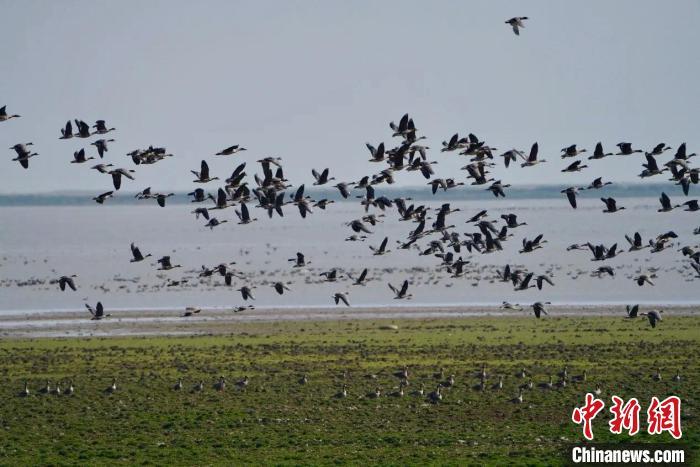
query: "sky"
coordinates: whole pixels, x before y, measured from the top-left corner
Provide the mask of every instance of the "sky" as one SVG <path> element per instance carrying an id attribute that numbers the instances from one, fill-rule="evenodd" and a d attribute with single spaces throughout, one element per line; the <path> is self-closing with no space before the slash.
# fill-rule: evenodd
<path id="1" fill-rule="evenodd" d="M 87 190 L 98 192 L 110 190 L 111 180 L 84 165 L 70 164 L 73 151 L 85 147 L 92 156 L 97 152 L 84 140 L 59 141 L 60 129 L 68 119 L 80 118 L 92 124 L 99 118 L 116 128 L 105 161 L 136 170 L 136 182 L 125 181 L 121 190 L 137 191 L 151 185 L 155 191 L 192 189 L 191 173 L 206 158 L 214 174 L 226 179 L 239 161 L 248 162 L 247 173 L 261 172 L 254 161 L 265 156 L 283 157 L 286 177 L 294 184 L 314 182 L 310 170 L 328 167 L 337 180 L 351 181 L 379 170 L 369 162 L 365 143 L 395 145 L 388 123 L 409 112 L 430 149 L 437 176 L 465 180 L 465 157 L 439 151 L 443 139 L 472 132 L 500 151 L 515 148 L 526 150 L 537 140 L 546 163 L 536 168 L 498 168 L 493 174 L 511 184 L 561 183 L 584 184 L 598 176 L 617 181 L 636 181 L 644 157 L 597 160 L 581 174 L 561 174 L 560 148 L 576 143 L 590 151 L 599 140 L 610 153 L 617 142 L 626 141 L 647 150 L 660 141 L 675 147 L 686 140 L 689 152 L 700 152 L 698 125 L 700 58 L 700 2 L 689 0 L 666 2 L 640 0 L 550 1 L 274 1 L 1 1 L 3 39 L 0 43 L 0 104 L 23 117 L 0 123 L 0 148 L 32 140 L 38 153 L 27 171 L 11 160 L 15 153 L 6 148 L 0 172 L 0 194 Z M 164 146 L 176 156 L 149 167 L 135 167 L 125 153 L 150 145 Z M 504 21 L 513 16 L 529 16 L 521 36 L 515 36 Z M 416 172 L 397 174 L 396 185 L 419 185 L 427 182 Z M 237 143 L 249 149 L 242 156 L 214 157 L 215 152 Z"/>

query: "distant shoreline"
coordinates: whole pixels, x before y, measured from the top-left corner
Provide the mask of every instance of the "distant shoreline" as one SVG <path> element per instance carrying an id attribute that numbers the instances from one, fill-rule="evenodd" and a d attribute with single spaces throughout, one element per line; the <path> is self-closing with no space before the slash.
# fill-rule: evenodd
<path id="1" fill-rule="evenodd" d="M 438 191 L 434 196 L 423 186 L 408 186 L 402 187 L 383 185 L 374 188 L 389 198 L 403 197 L 423 201 L 494 200 L 493 195 L 482 186 L 475 187 L 469 186 L 454 190 Z M 69 192 L 23 193 L 0 193 L 0 207 L 23 206 L 67 206 L 96 205 L 92 199 L 97 194 L 91 191 Z M 584 190 L 579 193 L 580 198 L 597 198 L 603 195 L 618 198 L 657 198 L 663 190 L 671 195 L 675 194 L 669 187 L 668 183 L 617 183 L 598 190 Z M 563 197 L 560 192 L 569 186 L 561 184 L 549 185 L 516 185 L 506 190 L 506 199 L 551 199 Z M 343 199 L 336 188 L 330 187 L 321 188 L 307 187 L 306 194 L 316 199 L 324 198 L 335 201 L 344 201 L 355 202 L 355 198 Z M 119 191 L 105 206 L 147 204 L 148 200 L 139 200 L 135 198 L 136 192 Z M 187 191 L 175 191 L 175 196 L 167 203 L 172 204 L 189 204 L 191 199 L 187 195 Z M 364 194 L 364 190 L 357 189 L 351 192 L 357 195 Z M 213 186 L 208 190 L 214 194 L 218 188 Z M 288 193 L 293 193 L 294 188 L 289 188 Z M 677 192 L 682 193 L 680 185 Z"/>
<path id="2" fill-rule="evenodd" d="M 510 318 L 535 319 L 528 305 L 523 305 L 523 311 L 504 310 L 497 306 L 413 306 L 342 307 L 326 307 L 260 308 L 238 312 L 222 309 L 203 309 L 197 316 L 182 318 L 184 309 L 154 310 L 109 310 L 114 316 L 98 321 L 91 321 L 87 312 L 62 312 L 20 313 L 9 315 L 0 315 L 0 338 L 93 337 L 128 336 L 150 336 L 224 334 L 235 332 L 239 324 L 250 323 L 301 322 L 372 320 L 387 321 L 389 325 L 392 320 L 486 318 Z M 552 305 L 549 309 L 549 315 L 540 319 L 607 316 L 617 316 L 625 320 L 623 305 Z M 692 305 L 644 305 L 642 309 L 661 308 L 665 310 L 664 318 L 671 319 L 675 316 L 700 316 L 700 307 Z"/>

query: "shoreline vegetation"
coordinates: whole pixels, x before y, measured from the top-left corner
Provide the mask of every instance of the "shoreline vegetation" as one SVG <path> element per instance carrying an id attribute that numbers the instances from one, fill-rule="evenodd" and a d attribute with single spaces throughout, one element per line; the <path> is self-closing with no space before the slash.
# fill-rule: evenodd
<path id="1" fill-rule="evenodd" d="M 686 446 L 692 459 L 697 459 L 700 431 L 698 427 L 700 315 L 667 314 L 655 330 L 644 320 L 626 320 L 622 316 L 588 315 L 549 316 L 542 319 L 483 316 L 467 318 L 375 319 L 240 322 L 227 326 L 221 335 L 175 336 L 7 339 L 0 340 L 0 365 L 5 383 L 0 387 L 1 406 L 0 464 L 117 464 L 150 463 L 183 465 L 206 464 L 324 464 L 365 462 L 391 464 L 502 464 L 507 463 L 560 465 L 568 462 L 567 449 L 582 440 L 581 429 L 570 421 L 572 409 L 598 387 L 608 406 L 613 393 L 623 398 L 636 397 L 645 405 L 652 396 L 678 395 L 682 401 L 683 438 L 675 442 L 668 434 L 653 436 L 643 433 L 632 438 L 607 432 L 608 409 L 594 420 L 595 443 L 669 443 Z M 443 390 L 443 400 L 433 405 L 425 396 L 453 374 L 455 383 Z M 71 382 L 76 389 L 72 395 L 41 394 L 48 380 L 51 388 Z M 513 403 L 520 386 L 532 379 L 534 387 L 524 391 L 523 403 Z M 409 374 L 403 398 L 397 395 L 404 366 Z M 556 386 L 564 367 L 572 377 L 566 387 Z M 488 374 L 484 391 L 477 387 L 482 364 Z M 556 383 L 552 389 L 539 388 L 551 375 Z M 214 389 L 221 376 L 225 377 L 225 391 Z M 31 395 L 18 397 L 26 380 Z M 345 385 L 348 397 L 335 397 Z M 203 391 L 190 392 L 202 380 Z M 379 387 L 380 398 L 367 396 Z M 117 390 L 107 392 L 114 379 Z M 575 382 L 585 371 L 587 380 Z M 180 378 L 182 390 L 173 389 Z M 652 378 L 658 369 L 662 380 Z M 518 377 L 524 367 L 527 378 Z M 503 389 L 496 387 L 502 375 Z M 424 395 L 414 395 L 422 386 Z M 678 371 L 682 381 L 673 380 Z"/>

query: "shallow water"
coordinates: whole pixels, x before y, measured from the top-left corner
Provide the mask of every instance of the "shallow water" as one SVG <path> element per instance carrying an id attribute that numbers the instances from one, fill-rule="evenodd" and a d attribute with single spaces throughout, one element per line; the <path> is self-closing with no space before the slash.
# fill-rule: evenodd
<path id="1" fill-rule="evenodd" d="M 567 245 L 589 241 L 628 249 L 624 234 L 639 231 L 645 240 L 672 229 L 679 235 L 676 245 L 698 245 L 700 238 L 691 233 L 700 223 L 700 215 L 679 210 L 658 214 L 656 198 L 625 198 L 618 201 L 628 209 L 614 214 L 603 214 L 601 201 L 586 198 L 575 212 L 563 199 L 539 199 L 452 201 L 452 207 L 462 210 L 447 217 L 460 233 L 478 230 L 464 221 L 482 209 L 488 209 L 490 219 L 499 219 L 501 213 L 512 212 L 529 225 L 516 228 L 502 251 L 484 255 L 463 250 L 460 255 L 472 262 L 466 277 L 451 278 L 445 270 L 437 271 L 438 257 L 418 255 L 418 251 L 397 249 L 396 240 L 404 239 L 416 224 L 396 221 L 395 209 L 390 209 L 365 242 L 344 242 L 352 232 L 343 224 L 365 213 L 357 203 L 338 202 L 302 220 L 294 207 L 287 205 L 284 218 L 268 219 L 264 212 L 255 208 L 250 212 L 260 220 L 249 225 L 237 225 L 233 208 L 215 213 L 218 218 L 230 221 L 210 231 L 190 213 L 194 205 L 174 204 L 161 209 L 154 204 L 127 206 L 40 206 L 0 207 L 0 313 L 82 309 L 85 301 L 93 303 L 101 299 L 107 309 L 182 309 L 186 306 L 231 307 L 244 304 L 236 289 L 243 284 L 256 284 L 254 305 L 264 307 L 329 306 L 335 291 L 349 292 L 351 305 L 373 306 L 398 305 L 386 284 L 411 280 L 412 305 L 498 304 L 503 300 L 528 304 L 538 300 L 572 304 L 651 303 L 700 304 L 700 289 L 678 247 L 652 254 L 647 250 L 629 253 L 601 263 L 592 261 L 589 251 L 566 251 Z M 495 271 L 507 263 L 519 265 L 539 274 L 551 271 L 556 286 L 515 293 L 510 284 L 494 281 Z M 198 268 L 230 261 L 247 279 L 234 281 L 234 287 L 223 286 L 223 277 L 198 278 Z M 368 266 L 372 280 L 364 287 L 353 286 L 344 275 L 335 283 L 320 283 L 319 273 L 333 267 L 357 273 Z M 61 292 L 47 281 L 63 275 L 77 274 L 78 291 Z M 528 254 L 518 254 L 523 237 L 532 238 L 542 232 L 547 241 L 544 248 Z M 659 267 L 654 286 L 639 287 L 630 279 L 635 272 Z M 182 268 L 165 272 L 156 270 L 155 258 L 169 254 Z M 154 256 L 141 263 L 129 263 L 131 241 Z M 605 263 L 617 269 L 615 278 L 590 278 L 590 272 Z M 388 235 L 391 254 L 373 257 L 368 245 L 377 245 Z M 288 260 L 301 250 L 311 264 L 302 269 L 293 268 Z M 291 291 L 278 296 L 268 282 L 279 280 L 288 281 Z M 190 279 L 186 286 L 165 287 L 167 280 Z M 45 283 L 18 286 L 32 277 Z M 416 242 L 422 247 L 437 235 Z M 420 202 L 437 208 L 442 202 Z"/>

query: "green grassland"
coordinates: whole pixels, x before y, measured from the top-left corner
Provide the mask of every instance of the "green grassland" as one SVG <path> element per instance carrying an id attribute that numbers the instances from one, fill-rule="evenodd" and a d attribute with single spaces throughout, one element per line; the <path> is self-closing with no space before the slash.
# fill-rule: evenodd
<path id="1" fill-rule="evenodd" d="M 385 464 L 564 464 L 568 446 L 582 440 L 581 429 L 570 421 L 572 408 L 582 403 L 585 393 L 600 384 L 607 409 L 594 420 L 595 441 L 615 443 L 630 442 L 630 437 L 608 433 L 610 396 L 637 397 L 642 405 L 641 428 L 646 428 L 645 412 L 650 396 L 679 395 L 683 402 L 683 445 L 696 450 L 700 443 L 698 414 L 700 393 L 700 317 L 668 317 L 654 330 L 645 321 L 606 317 L 556 318 L 486 318 L 423 320 L 260 323 L 241 324 L 224 336 L 6 340 L 0 343 L 0 399 L 0 465 L 183 464 L 187 465 L 380 463 Z M 410 394 L 424 383 L 427 392 L 437 385 L 433 374 L 441 367 L 455 375 L 455 386 L 444 391 L 444 400 L 437 405 Z M 566 363 L 573 376 L 587 370 L 588 381 L 553 390 L 538 389 L 536 385 L 557 374 Z M 382 395 L 378 400 L 364 395 L 379 385 L 386 394 L 397 390 L 399 380 L 393 374 L 408 364 L 411 382 L 403 398 Z M 74 381 L 75 395 L 46 395 L 38 392 L 46 380 Z M 525 392 L 522 405 L 511 402 L 523 381 L 514 375 L 524 365 L 533 375 L 535 389 Z M 490 375 L 488 387 L 483 393 L 474 389 L 482 362 Z M 633 442 L 673 442 L 669 434 L 650 436 L 645 433 L 634 437 Z M 217 392 L 211 386 L 223 374 L 229 383 L 225 391 Z M 205 391 L 194 394 L 189 390 L 198 380 L 205 380 Z M 500 374 L 506 377 L 501 392 L 490 388 Z M 233 383 L 247 374 L 251 381 L 243 391 Z M 115 376 L 119 389 L 112 395 L 103 392 Z M 333 398 L 345 382 L 349 393 L 346 399 Z M 30 397 L 18 397 L 25 380 L 29 380 Z M 662 367 L 662 382 L 650 378 L 656 367 Z M 181 376 L 185 390 L 175 392 L 172 387 Z M 682 382 L 671 381 L 677 369 L 681 370 Z M 297 382 L 303 374 L 308 374 L 308 385 Z M 397 324 L 398 330 L 385 329 L 387 324 Z"/>

